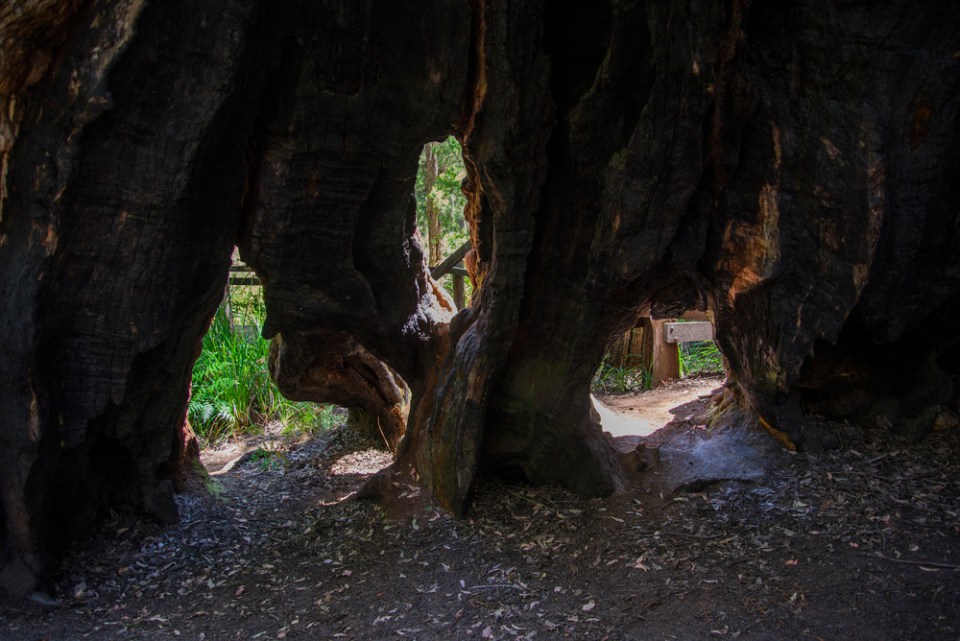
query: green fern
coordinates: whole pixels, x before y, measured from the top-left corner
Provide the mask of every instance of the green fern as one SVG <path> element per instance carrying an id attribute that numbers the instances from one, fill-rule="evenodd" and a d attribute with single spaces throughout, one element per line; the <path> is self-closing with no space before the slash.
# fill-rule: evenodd
<path id="1" fill-rule="evenodd" d="M 317 404 L 290 401 L 282 397 L 266 370 L 270 342 L 261 337 L 262 320 L 265 316 L 265 308 L 259 296 L 248 294 L 231 302 L 229 297 L 216 312 L 210 327 L 204 338 L 202 351 L 194 366 L 188 416 L 194 430 L 205 444 L 242 434 L 259 432 L 269 421 L 278 420 L 283 423 L 285 433 L 312 432 L 330 425 L 330 411 Z M 227 312 L 227 305 L 231 305 L 233 327 Z"/>

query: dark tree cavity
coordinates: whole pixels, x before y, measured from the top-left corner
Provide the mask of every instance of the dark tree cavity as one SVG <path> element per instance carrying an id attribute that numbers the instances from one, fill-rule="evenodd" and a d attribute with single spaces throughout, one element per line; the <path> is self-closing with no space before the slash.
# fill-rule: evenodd
<path id="1" fill-rule="evenodd" d="M 111 509 L 133 509 L 166 521 L 177 518 L 172 496 L 197 467 L 196 446 L 184 421 L 191 367 L 220 298 L 235 245 L 265 284 L 272 374 L 290 397 L 342 403 L 398 452 L 396 464 L 366 492 L 388 498 L 394 479 L 416 479 L 455 514 L 464 512 L 479 465 L 518 472 L 534 483 L 558 483 L 587 496 L 605 495 L 627 484 L 626 474 L 589 412 L 588 383 L 609 338 L 649 310 L 657 317 L 711 306 L 741 407 L 797 446 L 831 445 L 831 434 L 806 417 L 819 415 L 880 424 L 920 437 L 956 393 L 960 340 L 960 4 L 941 2 L 717 2 L 382 0 L 352 3 L 329 0 L 11 0 L 0 11 L 0 591 L 35 590 L 63 545 Z M 477 294 L 461 313 L 430 277 L 416 228 L 413 189 L 420 149 L 453 133 L 463 145 Z"/>

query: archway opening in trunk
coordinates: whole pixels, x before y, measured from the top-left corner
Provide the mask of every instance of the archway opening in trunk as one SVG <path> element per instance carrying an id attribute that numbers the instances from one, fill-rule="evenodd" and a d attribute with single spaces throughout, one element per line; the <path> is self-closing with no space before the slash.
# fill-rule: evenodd
<path id="1" fill-rule="evenodd" d="M 613 437 L 636 436 L 646 437 L 670 424 L 696 429 L 703 429 L 709 421 L 710 400 L 717 397 L 726 381 L 724 361 L 715 341 L 713 315 L 709 312 L 693 312 L 674 319 L 653 319 L 643 316 L 635 326 L 611 341 L 591 384 L 592 403 L 603 429 Z"/>
<path id="2" fill-rule="evenodd" d="M 279 391 L 269 372 L 270 341 L 263 337 L 262 332 L 266 311 L 262 286 L 254 271 L 243 263 L 238 252 L 234 250 L 229 278 L 222 300 L 203 339 L 201 352 L 194 365 L 188 414 L 189 423 L 204 447 L 215 446 L 225 447 L 226 443 L 256 437 L 265 465 L 270 465 L 271 454 L 279 449 L 278 441 L 309 437 L 343 420 L 346 411 L 334 405 L 289 400 Z"/>
<path id="3" fill-rule="evenodd" d="M 474 290 L 463 263 L 463 254 L 470 249 L 470 231 L 464 213 L 467 202 L 461 186 L 467 175 L 460 144 L 455 137 L 451 136 L 442 141 L 429 142 L 424 146 L 419 159 L 415 193 L 417 205 L 417 224 L 431 271 L 460 309 L 468 304 Z"/>

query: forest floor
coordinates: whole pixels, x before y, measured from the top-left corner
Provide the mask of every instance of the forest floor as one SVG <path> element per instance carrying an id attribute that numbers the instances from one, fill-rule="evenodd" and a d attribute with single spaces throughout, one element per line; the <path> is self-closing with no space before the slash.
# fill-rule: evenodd
<path id="1" fill-rule="evenodd" d="M 583 500 L 560 489 L 508 484 L 488 476 L 480 480 L 469 517 L 459 521 L 430 506 L 402 518 L 389 518 L 373 504 L 342 500 L 391 459 L 341 428 L 287 448 L 274 444 L 249 452 L 216 479 L 214 495 L 180 495 L 181 523 L 165 527 L 118 515 L 68 557 L 47 606 L 30 600 L 0 603 L 0 638 L 4 641 L 71 641 L 77 639 L 192 639 L 497 640 L 518 639 L 659 640 L 663 639 L 958 640 L 960 630 L 960 428 L 935 434 L 917 445 L 838 425 L 846 444 L 842 452 L 790 454 L 753 429 L 707 430 L 697 419 L 710 398 L 696 396 L 673 415 L 678 418 L 644 442 L 661 444 L 661 461 L 638 487 L 607 499 Z"/>

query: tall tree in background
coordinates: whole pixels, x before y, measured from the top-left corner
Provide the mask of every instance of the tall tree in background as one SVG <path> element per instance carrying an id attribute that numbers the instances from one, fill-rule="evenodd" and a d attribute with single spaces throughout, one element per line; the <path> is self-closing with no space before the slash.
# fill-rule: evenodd
<path id="1" fill-rule="evenodd" d="M 430 266 L 436 266 L 453 250 L 469 238 L 464 217 L 465 198 L 459 185 L 466 174 L 459 143 L 452 136 L 443 141 L 426 143 L 420 158 L 417 185 L 418 226 L 427 244 Z"/>
<path id="2" fill-rule="evenodd" d="M 422 163 L 423 171 L 423 182 L 425 194 L 425 205 L 427 225 L 427 237 L 429 265 L 434 266 L 443 260 L 441 245 L 442 236 L 440 220 L 440 213 L 436 196 L 434 191 L 439 171 L 438 158 L 436 153 L 437 143 L 432 141 L 424 147 Z"/>

